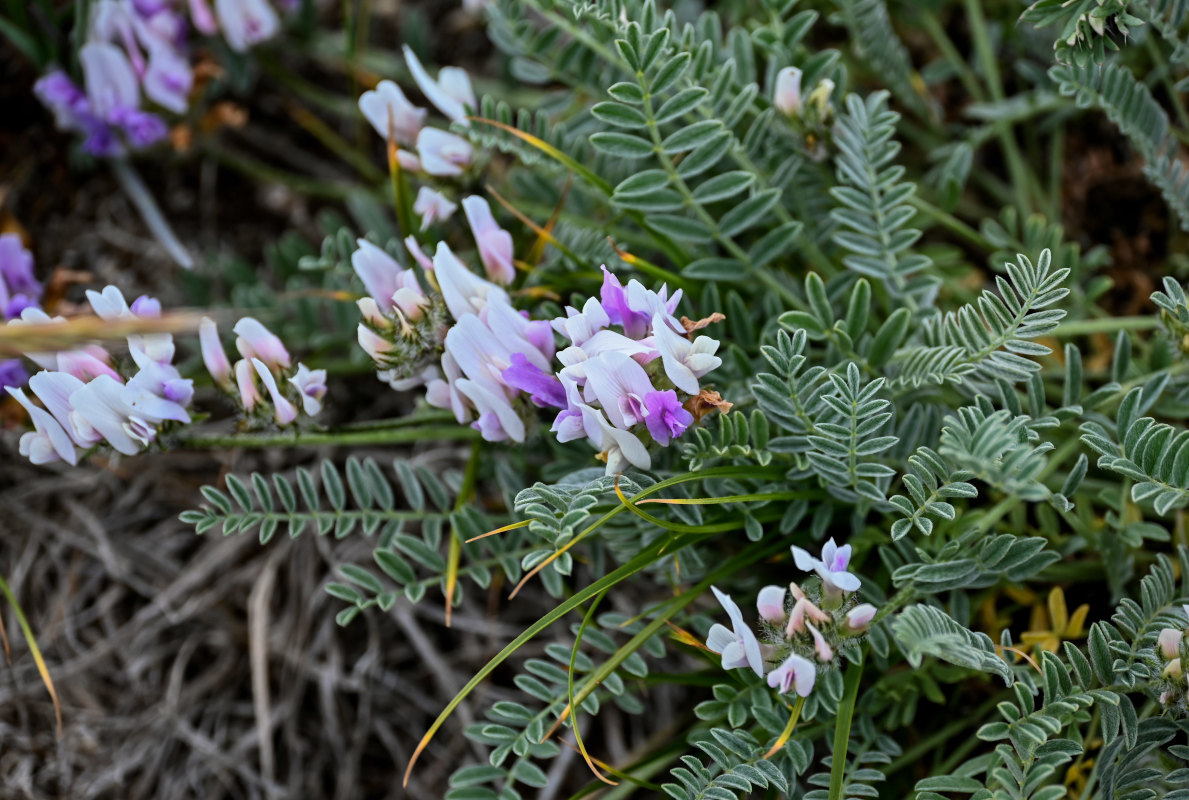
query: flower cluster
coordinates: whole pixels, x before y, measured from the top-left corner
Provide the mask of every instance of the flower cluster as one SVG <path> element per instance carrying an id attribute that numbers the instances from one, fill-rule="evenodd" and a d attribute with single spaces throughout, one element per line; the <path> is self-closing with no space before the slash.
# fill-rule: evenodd
<path id="1" fill-rule="evenodd" d="M 351 263 L 370 294 L 358 302 L 364 319 L 359 326 L 359 342 L 381 369 L 380 377 L 399 390 L 426 384 L 429 404 L 454 411 L 459 423 L 471 423 L 488 441 L 525 441 L 525 418 L 534 406 L 558 409 L 552 429 L 563 442 L 586 437 L 605 456 L 609 475 L 622 470 L 626 462 L 643 469 L 650 466 L 649 451 L 639 437 L 646 434 L 663 447 L 682 434 L 694 420 L 676 392 L 695 397 L 700 391 L 699 379 L 720 364 L 717 341 L 702 335 L 691 340 L 682 323 L 672 315 L 681 293 L 652 292 L 633 279 L 626 287 L 604 267 L 602 295 L 552 321 L 533 320 L 514 308 L 504 288 L 471 272 L 444 242 L 423 265 L 430 292 L 421 287 L 413 270 L 402 268 L 391 255 L 362 239 Z M 463 200 L 488 276 L 504 282 L 511 278 L 511 237 L 497 226 L 484 199 L 469 196 Z M 555 332 L 567 341 L 559 352 Z M 440 344 L 440 361 L 433 360 Z"/>
<path id="2" fill-rule="evenodd" d="M 42 285 L 36 280 L 33 269 L 33 256 L 25 249 L 18 234 L 2 234 L 0 238 L 0 320 L 18 319 L 26 308 L 40 308 L 40 299 L 42 295 Z M 0 386 L 22 387 L 30 376 L 19 359 L 0 360 Z"/>
<path id="3" fill-rule="evenodd" d="M 208 371 L 221 389 L 237 399 L 242 410 L 249 419 L 271 419 L 278 426 L 285 427 L 295 422 L 299 414 L 297 404 L 307 416 L 319 414 L 327 390 L 325 370 L 311 370 L 300 362 L 294 368 L 290 356 L 280 339 L 253 317 L 243 317 L 232 329 L 237 335 L 235 345 L 242 358 L 231 365 L 219 337 L 216 323 L 208 317 L 201 320 L 199 331 L 202 357 Z M 261 390 L 261 386 L 268 394 L 267 400 Z"/>
<path id="4" fill-rule="evenodd" d="M 1189 659 L 1189 628 L 1181 630 L 1172 627 L 1162 629 L 1158 636 L 1157 647 L 1164 666 L 1160 677 L 1164 687 L 1159 696 L 1160 703 L 1167 706 L 1178 705 L 1182 711 L 1189 710 L 1189 698 L 1183 666 L 1183 659 Z M 1181 607 L 1189 618 L 1189 604 Z"/>
<path id="5" fill-rule="evenodd" d="M 390 80 L 382 80 L 375 89 L 364 93 L 359 100 L 360 110 L 379 135 L 394 146 L 401 169 L 441 177 L 458 177 L 472 162 L 473 148 L 465 138 L 441 129 L 423 125 L 428 112 L 409 101 L 399 86 Z M 404 54 L 410 71 L 425 97 L 452 122 L 464 126 L 468 125 L 467 110 L 476 107 L 476 99 L 467 73 L 459 67 L 443 67 L 435 81 L 406 44 Z M 423 187 L 418 199 L 418 211 L 427 225 L 436 219 L 446 219 L 457 207 L 427 187 Z"/>
<path id="6" fill-rule="evenodd" d="M 189 423 L 188 409 L 193 393 L 193 381 L 184 378 L 172 364 L 175 348 L 173 338 L 168 332 L 128 336 L 128 349 L 135 369 L 118 370 L 112 355 L 99 345 L 88 345 L 72 351 L 26 354 L 43 369 L 28 380 L 28 387 L 46 408 L 35 406 L 20 387 L 6 386 L 6 390 L 28 410 L 36 429 L 21 436 L 20 452 L 36 464 L 61 460 L 75 465 L 79 451 L 104 443 L 121 453 L 133 455 L 147 447 L 156 437 L 159 428 L 168 422 Z M 118 288 L 109 285 L 101 292 L 90 291 L 86 294 L 96 315 L 107 321 L 154 318 L 160 316 L 160 303 L 154 298 L 142 295 L 129 305 Z M 39 308 L 26 308 L 19 319 L 8 324 L 66 322 L 61 316 L 52 318 Z"/>
<path id="7" fill-rule="evenodd" d="M 147 448 L 165 425 L 189 423 L 194 381 L 184 378 L 173 364 L 176 346 L 170 333 L 129 334 L 127 341 L 131 364 L 121 364 L 102 346 L 93 343 L 70 351 L 25 354 L 43 369 L 28 379 L 28 388 L 44 407 L 36 405 L 17 383 L 4 383 L 5 389 L 30 413 L 35 429 L 20 439 L 20 453 L 38 465 L 60 460 L 76 465 L 79 453 L 104 443 L 122 454 L 133 455 Z M 223 350 L 213 322 L 204 318 L 200 333 L 203 358 L 217 384 L 229 392 L 238 392 L 244 411 L 252 416 L 270 415 L 278 425 L 288 425 L 297 418 L 296 400 L 307 415 L 317 414 L 326 391 L 325 370 L 310 370 L 301 364 L 291 371 L 291 358 L 278 338 L 253 318 L 244 318 L 236 324 L 237 347 L 244 358 L 231 367 Z M 100 292 L 86 292 L 94 314 L 106 321 L 150 320 L 161 316 L 160 302 L 144 295 L 129 304 L 117 287 L 108 286 Z M 66 323 L 63 317 L 52 317 L 36 306 L 28 306 L 9 324 Z M 261 392 L 262 384 L 273 404 L 271 413 Z"/>
<path id="8" fill-rule="evenodd" d="M 142 107 L 142 99 L 160 110 L 180 114 L 187 110 L 195 75 L 189 59 L 189 37 L 191 29 L 208 36 L 220 31 L 231 49 L 241 51 L 274 35 L 280 26 L 277 13 L 266 0 L 215 0 L 213 9 L 206 0 L 100 0 L 92 5 L 82 46 L 78 54 L 83 76 L 82 88 L 62 69 L 51 70 L 36 83 L 35 92 L 43 104 L 53 112 L 58 128 L 82 134 L 84 152 L 103 157 L 116 156 L 157 143 L 169 133 L 166 122 L 158 111 Z"/>
<path id="9" fill-rule="evenodd" d="M 536 406 L 558 410 L 552 429 L 563 442 L 586 437 L 604 455 L 609 475 L 629 464 L 647 469 L 652 461 L 642 435 L 665 447 L 695 421 L 677 392 L 692 397 L 702 391 L 698 380 L 720 364 L 717 341 L 704 335 L 692 339 L 684 324 L 673 315 L 682 293 L 652 292 L 633 279 L 626 287 L 605 268 L 601 296 L 553 321 L 534 320 L 514 308 L 504 287 L 515 279 L 512 236 L 498 225 L 486 199 L 469 195 L 460 201 L 487 279 L 470 271 L 445 243 L 438 244 L 431 260 L 411 234 L 404 244 L 422 272 L 404 268 L 391 254 L 362 239 L 351 260 L 369 295 L 358 302 L 363 319 L 358 329 L 359 343 L 378 365 L 380 377 L 399 390 L 425 385 L 430 405 L 452 410 L 460 423 L 469 423 L 489 441 L 525 441 L 527 430 L 525 420 Z M 390 146 L 390 159 L 406 171 L 440 177 L 455 177 L 472 162 L 471 145 L 459 135 L 424 126 L 427 111 L 412 104 L 394 82 L 383 81 L 360 97 L 359 109 Z M 476 104 L 466 71 L 445 66 L 435 81 L 408 47 L 404 49 L 407 66 L 425 97 L 455 125 L 468 126 L 467 110 Z M 422 185 L 414 205 L 423 229 L 449 218 L 459 206 L 435 189 Z M 560 351 L 555 334 L 565 338 Z"/>
<path id="10" fill-rule="evenodd" d="M 869 603 L 857 603 L 855 593 L 860 588 L 860 578 L 848 571 L 851 549 L 849 545 L 838 547 L 832 538 L 825 546 L 820 560 L 798 546 L 791 549 L 799 569 L 816 573 L 819 580 L 803 588 L 792 582 L 787 589 L 780 586 L 764 586 L 757 599 L 761 630 L 759 637 L 744 621 L 741 611 L 728 595 L 713 587 L 713 592 L 728 614 L 732 628 L 717 623 L 710 629 L 706 644 L 711 651 L 720 654 L 723 669 L 750 668 L 760 677 L 767 677 L 768 685 L 783 694 L 794 691 L 799 697 L 807 697 L 814 687 L 819 666 L 833 664 L 838 648 L 862 635 L 873 620 L 877 609 Z"/>

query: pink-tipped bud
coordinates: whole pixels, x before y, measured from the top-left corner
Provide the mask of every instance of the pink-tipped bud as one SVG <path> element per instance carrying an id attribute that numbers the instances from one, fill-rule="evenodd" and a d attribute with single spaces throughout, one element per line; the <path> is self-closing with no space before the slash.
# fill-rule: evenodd
<path id="1" fill-rule="evenodd" d="M 219 337 L 216 323 L 211 319 L 204 316 L 199 325 L 199 334 L 201 353 L 205 366 L 218 386 L 227 391 L 232 391 L 234 386 L 233 370 Z"/>
<path id="2" fill-rule="evenodd" d="M 876 607 L 868 603 L 864 603 L 856 606 L 847 613 L 847 629 L 853 632 L 858 633 L 864 632 L 870 624 L 876 613 Z"/>
<path id="3" fill-rule="evenodd" d="M 376 299 L 369 297 L 360 298 L 356 303 L 362 317 L 374 326 L 381 328 L 392 328 L 392 323 L 382 313 Z"/>
<path id="4" fill-rule="evenodd" d="M 794 582 L 789 583 L 789 590 L 795 600 L 800 600 L 805 598 L 806 596 L 802 589 Z"/>
<path id="5" fill-rule="evenodd" d="M 1181 658 L 1175 658 L 1168 663 L 1162 673 L 1163 677 L 1179 678 L 1183 676 Z"/>
<path id="6" fill-rule="evenodd" d="M 806 617 L 822 624 L 830 621 L 830 617 L 804 596 L 803 594 L 795 603 L 789 615 L 789 620 L 785 632 L 786 638 L 790 638 L 795 634 L 805 632 Z"/>
<path id="7" fill-rule="evenodd" d="M 818 660 L 824 663 L 832 660 L 834 655 L 832 649 L 820 632 L 811 624 L 806 624 L 813 637 L 815 653 Z"/>
<path id="8" fill-rule="evenodd" d="M 392 296 L 392 300 L 395 307 L 404 315 L 405 319 L 411 322 L 420 319 L 425 308 L 428 304 L 428 297 L 418 288 L 401 287 Z"/>
<path id="9" fill-rule="evenodd" d="M 281 340 L 253 317 L 244 317 L 238 321 L 233 330 L 237 335 L 236 346 L 241 355 L 246 359 L 258 359 L 265 363 L 271 370 L 288 369 L 291 365 L 291 359 Z"/>
<path id="10" fill-rule="evenodd" d="M 769 623 L 776 625 L 782 625 L 786 619 L 786 615 L 784 602 L 785 590 L 779 586 L 765 586 L 759 593 L 757 599 L 757 606 L 760 616 Z"/>
<path id="11" fill-rule="evenodd" d="M 799 111 L 802 104 L 801 89 L 802 71 L 794 67 L 785 67 L 778 72 L 775 83 L 773 103 L 777 110 L 788 116 L 795 116 Z"/>
<path id="12" fill-rule="evenodd" d="M 1161 652 L 1165 659 L 1173 659 L 1177 657 L 1183 636 L 1181 631 L 1171 628 L 1165 628 L 1161 630 L 1158 639 L 1158 644 Z"/>
<path id="13" fill-rule="evenodd" d="M 365 325 L 359 324 L 357 331 L 358 343 L 374 361 L 383 362 L 393 348 L 392 344 L 374 332 Z"/>
<path id="14" fill-rule="evenodd" d="M 242 359 L 234 365 L 234 370 L 241 403 L 245 411 L 250 412 L 261 401 L 262 397 L 256 385 L 256 379 L 253 365 L 246 359 Z"/>

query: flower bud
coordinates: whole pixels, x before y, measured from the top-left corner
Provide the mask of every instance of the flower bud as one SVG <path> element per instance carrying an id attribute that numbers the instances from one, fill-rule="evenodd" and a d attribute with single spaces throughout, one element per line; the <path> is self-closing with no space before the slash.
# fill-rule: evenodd
<path id="1" fill-rule="evenodd" d="M 782 625 L 786 619 L 786 615 L 784 603 L 785 591 L 781 586 L 765 586 L 759 593 L 757 600 L 757 606 L 760 616 L 766 621 L 775 625 Z"/>
<path id="2" fill-rule="evenodd" d="M 218 386 L 229 392 L 233 389 L 233 373 L 232 368 L 218 335 L 216 323 L 209 318 L 204 317 L 199 324 L 200 349 L 205 366 Z"/>
<path id="3" fill-rule="evenodd" d="M 1173 659 L 1177 657 L 1179 649 L 1183 636 L 1182 632 L 1172 628 L 1165 628 L 1161 630 L 1158 639 L 1158 646 L 1165 659 Z"/>
<path id="4" fill-rule="evenodd" d="M 859 633 L 866 631 L 876 613 L 876 608 L 872 605 L 867 603 L 863 603 L 850 610 L 847 614 L 847 629 L 852 632 Z"/>
<path id="5" fill-rule="evenodd" d="M 776 78 L 773 101 L 774 106 L 786 116 L 795 116 L 802 106 L 801 89 L 802 71 L 794 67 L 785 67 L 779 71 Z"/>
<path id="6" fill-rule="evenodd" d="M 1163 677 L 1179 678 L 1183 675 L 1181 662 L 1180 658 L 1175 658 L 1167 664 L 1162 673 Z"/>

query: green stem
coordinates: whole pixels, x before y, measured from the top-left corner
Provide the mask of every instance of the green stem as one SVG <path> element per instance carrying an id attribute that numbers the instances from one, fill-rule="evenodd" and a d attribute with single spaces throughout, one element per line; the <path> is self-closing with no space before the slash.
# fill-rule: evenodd
<path id="1" fill-rule="evenodd" d="M 845 672 L 843 695 L 839 703 L 833 748 L 830 778 L 829 800 L 842 800 L 846 767 L 846 759 L 852 722 L 862 670 L 863 651 L 861 651 L 859 660 L 850 664 Z"/>
<path id="2" fill-rule="evenodd" d="M 1057 338 L 1070 337 L 1105 332 L 1154 330 L 1160 328 L 1160 320 L 1153 316 L 1133 316 L 1131 317 L 1108 317 L 1097 319 L 1076 320 L 1059 324 L 1051 335 Z"/>
<path id="3" fill-rule="evenodd" d="M 455 425 L 451 426 L 433 426 L 422 428 L 392 428 L 388 429 L 303 432 L 298 431 L 264 434 L 190 436 L 179 439 L 179 446 L 188 449 L 254 448 L 282 446 L 351 445 L 401 444 L 425 441 L 447 440 L 473 441 L 479 438 L 479 433 L 468 427 Z"/>
<path id="4" fill-rule="evenodd" d="M 989 243 L 977 230 L 950 213 L 938 207 L 918 196 L 914 195 L 908 200 L 912 206 L 938 223 L 943 227 L 974 245 L 981 248 L 990 249 Z"/>
<path id="5" fill-rule="evenodd" d="M 993 100 L 1000 103 L 1005 100 L 1005 91 L 980 0 L 964 0 L 967 21 L 974 43 L 974 47 Z M 1011 177 L 1012 188 L 1015 194 L 1015 202 L 1021 214 L 1025 215 L 1033 209 L 1029 196 L 1030 177 L 1012 130 L 1009 126 L 1002 124 L 995 127 Z"/>

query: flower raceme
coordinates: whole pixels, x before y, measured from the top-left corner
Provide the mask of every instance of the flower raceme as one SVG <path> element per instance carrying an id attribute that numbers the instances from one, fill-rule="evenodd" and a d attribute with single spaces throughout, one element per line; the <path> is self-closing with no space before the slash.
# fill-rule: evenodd
<path id="1" fill-rule="evenodd" d="M 75 465 L 81 452 L 103 444 L 124 455 L 138 454 L 153 443 L 162 427 L 191 422 L 189 409 L 194 395 L 193 381 L 183 377 L 173 364 L 175 344 L 171 333 L 145 333 L 126 337 L 131 366 L 122 365 L 98 344 L 58 353 L 28 353 L 28 357 L 44 369 L 27 380 L 31 398 L 16 381 L 5 383 L 5 388 L 29 413 L 35 429 L 21 437 L 20 452 L 37 465 L 61 460 Z M 326 372 L 298 364 L 292 369 L 290 356 L 279 339 L 253 318 L 243 318 L 235 327 L 237 348 L 243 358 L 233 366 L 226 357 L 214 321 L 203 319 L 198 334 L 203 360 L 218 387 L 238 397 L 244 412 L 257 417 L 270 417 L 276 425 L 292 425 L 301 411 L 310 416 L 318 413 L 326 393 Z M 117 287 L 112 286 L 86 293 L 92 309 L 99 318 L 110 321 L 150 319 L 161 315 L 160 302 L 144 295 L 129 304 Z M 36 306 L 28 306 L 10 324 L 66 322 L 62 317 L 52 318 Z"/>
<path id="2" fill-rule="evenodd" d="M 634 279 L 625 286 L 606 269 L 601 295 L 553 320 L 533 320 L 515 308 L 503 285 L 514 279 L 511 236 L 498 226 L 485 199 L 467 196 L 461 202 L 474 234 L 487 279 L 470 270 L 445 243 L 439 243 L 421 288 L 413 270 L 403 267 L 390 253 L 362 239 L 351 263 L 369 295 L 360 301 L 359 342 L 379 366 L 381 379 L 402 390 L 424 383 L 429 404 L 453 411 L 459 423 L 470 424 L 489 441 L 524 442 L 530 430 L 525 421 L 536 407 L 556 409 L 552 430 L 562 442 L 585 438 L 601 453 L 610 475 L 630 466 L 648 469 L 652 460 L 645 442 L 649 439 L 663 447 L 682 436 L 694 420 L 678 393 L 697 395 L 701 378 L 722 362 L 715 354 L 719 342 L 702 335 L 692 341 L 673 313 L 681 295 L 650 291 Z M 426 362 L 426 354 L 441 351 L 436 364 Z"/>
<path id="3" fill-rule="evenodd" d="M 43 287 L 35 278 L 33 256 L 24 246 L 17 234 L 9 233 L 0 235 L 0 320 L 18 319 L 27 308 L 38 309 Z M 22 387 L 29 378 L 29 374 L 19 359 L 0 360 L 0 386 Z"/>
<path id="4" fill-rule="evenodd" d="M 99 0 L 92 4 L 78 57 L 82 73 L 82 88 L 63 69 L 50 70 L 34 87 L 35 94 L 54 115 L 58 128 L 81 134 L 83 151 L 99 157 L 115 157 L 156 144 L 169 134 L 162 112 L 182 115 L 189 108 L 194 79 L 188 35 L 191 28 L 204 36 L 220 33 L 231 48 L 241 52 L 275 35 L 281 26 L 278 13 L 266 0 L 215 0 L 213 10 L 208 0 L 159 0 L 150 3 L 137 0 Z"/>
<path id="5" fill-rule="evenodd" d="M 731 628 L 716 623 L 710 628 L 706 643 L 708 649 L 720 655 L 723 669 L 750 668 L 781 694 L 793 692 L 804 698 L 811 693 L 819 670 L 834 667 L 838 650 L 852 645 L 869 627 L 877 612 L 873 604 L 857 602 L 858 577 L 846 572 L 852 580 L 838 577 L 849 566 L 850 547 L 837 548 L 832 539 L 827 545 L 824 560 L 814 559 L 800 548 L 792 548 L 802 553 L 797 562 L 802 569 L 818 572 L 817 564 L 828 564 L 834 568 L 825 572 L 851 588 L 843 588 L 836 583 L 828 583 L 819 571 L 819 585 L 764 586 L 758 593 L 756 604 L 760 619 L 758 633 L 746 625 L 739 607 L 715 586 L 712 591 L 731 619 Z"/>

